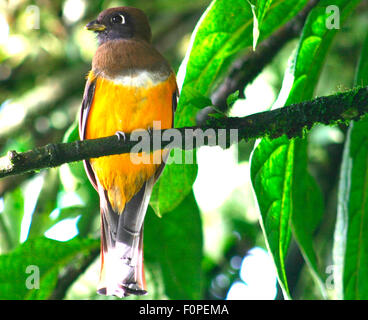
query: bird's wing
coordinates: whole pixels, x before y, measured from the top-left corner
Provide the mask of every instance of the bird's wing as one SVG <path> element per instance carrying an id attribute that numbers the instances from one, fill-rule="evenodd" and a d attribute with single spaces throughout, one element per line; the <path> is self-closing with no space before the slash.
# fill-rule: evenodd
<path id="1" fill-rule="evenodd" d="M 84 92 L 79 121 L 79 131 L 80 139 L 83 140 L 85 139 L 87 121 L 90 109 L 91 108 L 94 96 L 96 84 L 96 78 L 91 80 L 89 78 L 87 81 Z M 98 190 L 96 178 L 93 171 L 91 166 L 88 160 L 83 160 L 84 164 L 85 170 L 90 181 L 94 188 Z"/>

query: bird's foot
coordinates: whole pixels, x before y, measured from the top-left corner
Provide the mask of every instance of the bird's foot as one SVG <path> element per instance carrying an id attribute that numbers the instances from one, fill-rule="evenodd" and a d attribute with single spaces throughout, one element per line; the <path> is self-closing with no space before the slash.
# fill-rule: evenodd
<path id="1" fill-rule="evenodd" d="M 117 131 L 115 134 L 118 138 L 119 141 L 126 142 L 126 134 L 122 131 Z"/>

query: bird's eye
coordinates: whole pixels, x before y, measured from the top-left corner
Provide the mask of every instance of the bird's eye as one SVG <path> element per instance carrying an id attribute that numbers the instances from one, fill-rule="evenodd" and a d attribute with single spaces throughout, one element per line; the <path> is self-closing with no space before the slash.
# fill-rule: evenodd
<path id="1" fill-rule="evenodd" d="M 125 24 L 125 19 L 124 15 L 118 14 L 120 15 L 116 15 L 111 18 L 111 22 L 115 24 Z"/>

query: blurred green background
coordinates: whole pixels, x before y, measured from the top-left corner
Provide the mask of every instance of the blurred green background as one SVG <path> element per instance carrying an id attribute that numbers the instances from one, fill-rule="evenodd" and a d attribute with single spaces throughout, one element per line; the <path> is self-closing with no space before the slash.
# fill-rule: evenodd
<path id="1" fill-rule="evenodd" d="M 96 46 L 95 35 L 83 29 L 85 24 L 96 17 L 105 8 L 124 5 L 135 6 L 145 11 L 151 23 L 154 44 L 177 71 L 185 55 L 193 29 L 210 1 L 206 0 L 133 0 L 129 1 L 45 0 L 34 1 L 18 0 L 0 1 L 0 148 L 2 156 L 9 150 L 25 151 L 48 143 L 74 139 L 75 122 L 82 98 L 85 80 Z M 280 298 L 272 265 L 266 252 L 262 233 L 259 224 L 249 176 L 249 158 L 254 141 L 226 149 L 204 147 L 197 151 L 199 171 L 193 190 L 195 198 L 201 212 L 204 255 L 202 266 L 202 298 L 213 299 L 238 298 L 262 298 L 269 299 Z M 90 185 L 79 164 L 23 175 L 0 179 L 0 253 L 4 254 L 16 248 L 25 241 L 43 234 L 52 239 L 66 241 L 76 236 L 99 238 L 99 203 L 97 194 Z M 324 240 L 333 238 L 336 207 L 336 190 L 346 128 L 342 126 L 333 128 L 316 126 L 310 136 L 310 150 L 311 170 L 321 186 L 325 196 L 327 209 L 318 233 L 324 236 L 318 247 L 328 260 L 332 244 Z M 368 25 L 368 1 L 363 1 L 336 37 L 322 74 L 317 94 L 326 95 L 353 86 L 354 74 L 360 50 Z M 272 62 L 245 91 L 246 100 L 239 99 L 233 107 L 232 116 L 243 116 L 270 106 L 279 92 L 287 62 L 298 41 L 293 39 L 281 51 Z M 314 298 L 314 287 L 310 288 L 309 274 L 304 270 L 304 262 L 296 246 L 292 245 L 287 262 L 291 290 L 296 298 Z M 66 292 L 66 299 L 103 299 L 95 293 L 100 261 L 96 259 Z M 167 298 L 163 292 L 155 289 L 147 298 Z M 155 275 L 149 272 L 148 281 L 155 282 Z"/>

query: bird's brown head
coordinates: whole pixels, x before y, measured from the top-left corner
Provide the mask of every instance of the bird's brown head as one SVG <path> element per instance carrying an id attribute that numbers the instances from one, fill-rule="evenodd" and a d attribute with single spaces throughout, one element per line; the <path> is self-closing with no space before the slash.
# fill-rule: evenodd
<path id="1" fill-rule="evenodd" d="M 86 25 L 86 29 L 96 32 L 98 40 L 100 45 L 110 40 L 125 39 L 139 39 L 151 42 L 151 31 L 147 17 L 141 10 L 131 7 L 117 7 L 105 10 L 101 12 L 96 20 L 92 21 Z"/>

